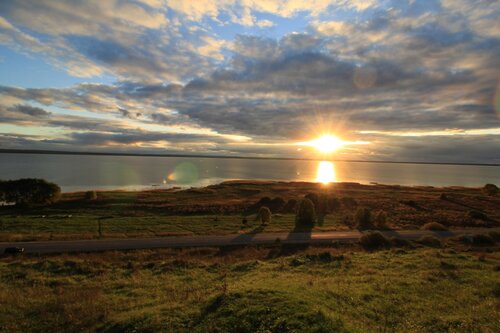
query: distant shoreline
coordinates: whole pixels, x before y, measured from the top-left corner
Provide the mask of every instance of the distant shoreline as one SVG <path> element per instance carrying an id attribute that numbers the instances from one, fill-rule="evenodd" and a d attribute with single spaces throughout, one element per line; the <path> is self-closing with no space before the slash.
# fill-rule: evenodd
<path id="1" fill-rule="evenodd" d="M 323 161 L 325 160 L 335 162 L 369 163 L 396 164 L 412 164 L 435 165 L 452 165 L 475 166 L 500 166 L 500 164 L 490 163 L 471 163 L 449 162 L 433 162 L 411 161 L 404 161 L 356 160 L 334 159 L 305 158 L 283 157 L 262 157 L 240 156 L 207 155 L 193 154 L 189 155 L 181 154 L 167 154 L 137 153 L 89 152 L 66 151 L 48 150 L 34 150 L 12 149 L 0 149 L 0 154 L 36 154 L 59 155 L 72 155 L 95 156 L 108 156 L 153 157 L 165 157 L 188 158 L 202 158 L 225 159 L 239 159 L 260 160 L 264 160 L 317 161 Z"/>

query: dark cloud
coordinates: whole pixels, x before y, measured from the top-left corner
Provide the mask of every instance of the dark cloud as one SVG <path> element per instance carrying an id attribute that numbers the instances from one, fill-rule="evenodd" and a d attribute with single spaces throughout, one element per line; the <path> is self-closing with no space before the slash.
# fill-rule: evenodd
<path id="1" fill-rule="evenodd" d="M 50 115 L 51 113 L 41 108 L 28 105 L 26 105 L 18 104 L 10 108 L 11 111 L 18 112 L 29 115 L 35 117 L 44 117 Z"/>

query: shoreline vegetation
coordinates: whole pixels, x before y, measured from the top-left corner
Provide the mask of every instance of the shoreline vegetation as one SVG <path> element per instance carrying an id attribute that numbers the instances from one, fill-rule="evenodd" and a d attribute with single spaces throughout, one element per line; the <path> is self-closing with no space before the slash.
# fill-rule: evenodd
<path id="1" fill-rule="evenodd" d="M 487 228 L 500 226 L 500 200 L 496 186 L 481 188 L 379 185 L 364 185 L 356 183 L 333 183 L 326 185 L 317 183 L 266 181 L 229 181 L 200 188 L 178 189 L 158 189 L 143 191 L 95 191 L 63 193 L 57 202 L 45 205 L 0 206 L 0 241 L 23 241 L 147 237 L 203 235 L 219 235 L 300 231 L 306 229 L 315 232 L 360 230 L 442 230 L 464 228 Z M 298 227 L 296 221 L 300 203 L 305 199 L 310 200 L 313 207 L 313 225 Z M 262 217 L 264 207 L 266 216 Z"/>
<path id="2" fill-rule="evenodd" d="M 248 156 L 203 155 L 192 154 L 188 155 L 182 154 L 165 154 L 143 153 L 104 152 L 65 151 L 51 150 L 38 150 L 16 149 L 0 149 L 0 154 L 41 154 L 64 155 L 75 155 L 98 156 L 122 156 L 155 157 L 166 157 L 189 158 L 204 158 L 227 159 L 242 159 L 265 160 L 279 160 L 288 161 L 292 160 L 301 161 L 323 161 L 326 159 L 310 158 L 284 157 L 270 157 Z M 398 164 L 413 164 L 436 165 L 448 165 L 481 166 L 488 166 L 495 167 L 500 166 L 500 163 L 480 163 L 458 162 L 442 162 L 420 161 L 394 161 L 372 160 L 351 160 L 333 159 L 327 158 L 326 160 L 334 162 L 365 163 Z"/>

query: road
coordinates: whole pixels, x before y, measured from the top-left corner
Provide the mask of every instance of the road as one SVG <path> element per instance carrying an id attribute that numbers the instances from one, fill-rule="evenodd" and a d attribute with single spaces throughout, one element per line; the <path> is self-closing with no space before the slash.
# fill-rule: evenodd
<path id="1" fill-rule="evenodd" d="M 214 236 L 193 236 L 150 238 L 106 239 L 82 240 L 54 241 L 16 242 L 0 242 L 0 253 L 4 253 L 4 248 L 16 246 L 25 248 L 25 253 L 54 253 L 120 250 L 165 248 L 200 247 L 213 247 L 243 245 L 269 245 L 279 241 L 284 244 L 328 244 L 334 242 L 345 242 L 358 240 L 362 233 L 357 231 L 334 232 L 298 233 L 263 233 Z M 444 238 L 482 233 L 493 231 L 500 232 L 500 228 L 480 228 L 478 229 L 459 229 L 448 231 L 399 230 L 381 231 L 385 236 L 412 240 L 428 235 Z"/>

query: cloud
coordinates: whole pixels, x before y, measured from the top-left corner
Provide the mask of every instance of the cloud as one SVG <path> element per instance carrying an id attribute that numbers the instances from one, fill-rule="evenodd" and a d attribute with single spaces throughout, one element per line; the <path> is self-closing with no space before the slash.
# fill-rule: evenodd
<path id="1" fill-rule="evenodd" d="M 12 111 L 17 112 L 19 112 L 34 117 L 44 117 L 50 115 L 51 113 L 46 111 L 43 109 L 38 107 L 34 107 L 29 105 L 24 105 L 18 104 L 9 109 Z"/>
<path id="2" fill-rule="evenodd" d="M 81 84 L 61 89 L 47 88 L 35 89 L 0 86 L 0 117 L 4 122 L 26 127 L 33 126 L 62 129 L 59 136 L 45 137 L 44 145 L 55 145 L 123 149 L 130 144 L 147 149 L 198 149 L 214 153 L 297 154 L 286 144 L 307 139 L 329 129 L 354 140 L 361 136 L 373 144 L 341 152 L 349 156 L 383 159 L 393 158 L 451 160 L 465 159 L 465 154 L 453 155 L 461 144 L 478 160 L 494 160 L 495 149 L 489 142 L 498 143 L 498 135 L 470 135 L 481 129 L 483 134 L 500 126 L 492 101 L 497 90 L 500 37 L 490 26 L 497 26 L 494 16 L 500 9 L 486 1 L 473 6 L 469 2 L 409 1 L 368 2 L 326 1 L 298 2 L 234 1 L 185 2 L 148 0 L 126 3 L 109 1 L 95 17 L 86 14 L 87 3 L 80 3 L 68 13 L 69 4 L 43 1 L 34 5 L 41 18 L 65 16 L 64 22 L 72 18 L 79 9 L 83 13 L 64 34 L 51 23 L 34 33 L 41 21 L 30 22 L 26 19 L 28 2 L 21 2 L 19 6 L 1 3 L 0 42 L 44 55 L 73 71 L 90 69 L 88 73 L 114 73 L 118 79 L 114 84 Z M 287 33 L 254 35 L 259 28 L 279 21 L 276 16 L 285 17 L 289 25 L 299 18 L 309 23 L 300 33 L 290 29 Z M 392 132 L 442 132 L 448 130 L 465 131 L 454 138 L 436 135 L 423 138 L 393 137 Z M 244 33 L 223 39 L 213 32 L 232 22 L 255 33 Z M 82 32 L 80 25 L 89 23 L 89 31 Z M 122 6 L 126 9 L 118 14 L 110 11 Z M 486 147 L 473 151 L 474 145 Z M 243 144 L 234 138 L 245 138 Z"/>

